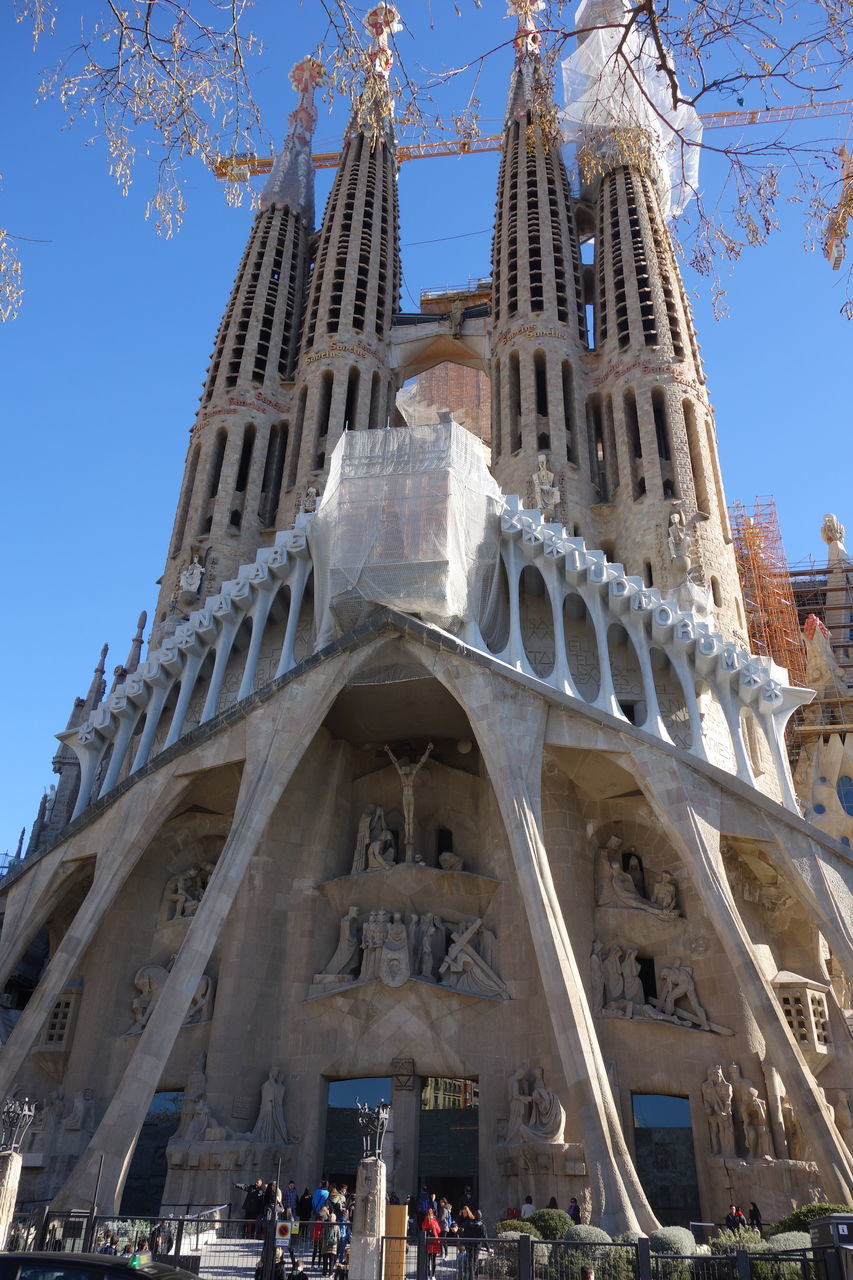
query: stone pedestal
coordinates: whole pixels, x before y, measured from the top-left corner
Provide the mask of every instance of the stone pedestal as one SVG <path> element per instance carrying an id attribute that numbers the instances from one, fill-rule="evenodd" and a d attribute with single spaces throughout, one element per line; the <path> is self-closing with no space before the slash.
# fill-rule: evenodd
<path id="1" fill-rule="evenodd" d="M 9 1231 L 16 1204 L 22 1163 L 22 1158 L 19 1153 L 6 1150 L 0 1154 L 0 1250 L 6 1249 Z"/>
<path id="2" fill-rule="evenodd" d="M 357 1172 L 355 1201 L 353 1216 L 349 1271 L 350 1280 L 380 1280 L 382 1265 L 382 1239 L 385 1233 L 386 1188 L 386 1171 L 384 1161 L 375 1157 L 367 1157 L 360 1162 Z"/>

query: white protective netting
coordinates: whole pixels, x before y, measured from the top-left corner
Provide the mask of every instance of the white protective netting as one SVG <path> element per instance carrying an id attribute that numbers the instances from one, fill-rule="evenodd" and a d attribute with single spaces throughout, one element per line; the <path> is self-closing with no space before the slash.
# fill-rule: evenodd
<path id="1" fill-rule="evenodd" d="M 454 631 L 467 616 L 476 613 L 495 573 L 499 551 L 499 515 L 503 502 L 500 489 L 486 467 L 479 441 L 453 421 L 446 424 L 345 433 L 332 454 L 328 481 L 312 529 L 316 603 L 321 639 L 330 637 L 330 612 L 344 632 L 366 616 L 368 605 L 390 606 Z"/>
<path id="2" fill-rule="evenodd" d="M 625 137 L 641 134 L 658 169 L 657 183 L 664 214 L 680 214 L 697 188 L 702 123 L 694 108 L 686 106 L 673 107 L 669 78 L 659 68 L 660 58 L 653 44 L 635 25 L 626 36 L 625 27 L 631 12 L 620 0 L 582 0 L 575 14 L 578 47 L 562 64 L 565 107 L 562 116 L 564 140 L 614 163 L 623 163 Z"/>

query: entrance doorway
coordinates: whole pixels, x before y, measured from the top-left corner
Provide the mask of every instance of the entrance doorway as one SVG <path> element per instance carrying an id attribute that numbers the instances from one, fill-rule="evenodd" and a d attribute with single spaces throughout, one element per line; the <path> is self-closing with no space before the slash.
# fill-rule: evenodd
<path id="1" fill-rule="evenodd" d="M 635 1093 L 632 1097 L 636 1169 L 654 1214 L 662 1224 L 689 1227 L 690 1222 L 701 1219 L 689 1100 L 680 1096 Z"/>
<path id="2" fill-rule="evenodd" d="M 429 1077 L 423 1080 L 419 1128 L 418 1187 L 445 1198 L 456 1208 L 467 1198 L 476 1208 L 479 1198 L 479 1087 L 476 1079 Z"/>
<path id="3" fill-rule="evenodd" d="M 164 1091 L 155 1093 L 135 1147 L 123 1192 L 120 1209 L 121 1214 L 133 1216 L 157 1216 L 160 1212 L 167 1171 L 166 1144 L 179 1126 L 184 1091 Z"/>
<path id="4" fill-rule="evenodd" d="M 357 1100 L 374 1107 L 382 1101 L 390 1102 L 392 1086 L 390 1077 L 371 1077 L 328 1082 L 326 1121 L 323 1167 L 323 1177 L 338 1187 L 343 1183 L 354 1191 L 357 1168 L 363 1154 L 362 1135 L 358 1125 L 356 1105 Z M 390 1153 L 386 1153 L 386 1163 Z"/>

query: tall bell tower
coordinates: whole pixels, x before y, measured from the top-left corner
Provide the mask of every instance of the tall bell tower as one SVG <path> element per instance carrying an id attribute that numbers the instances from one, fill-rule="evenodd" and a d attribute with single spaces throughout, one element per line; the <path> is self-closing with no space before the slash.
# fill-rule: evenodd
<path id="1" fill-rule="evenodd" d="M 192 431 L 176 518 L 152 632 L 155 644 L 254 555 L 264 536 L 280 526 L 279 500 L 289 458 L 295 447 L 291 438 L 292 381 L 298 351 L 299 331 L 310 263 L 309 243 L 313 228 L 314 204 L 311 140 L 317 117 L 312 95 L 324 72 L 321 64 L 309 55 L 294 66 L 290 79 L 300 98 L 289 118 L 289 132 L 263 191 L 260 204 L 218 334 L 196 422 Z"/>

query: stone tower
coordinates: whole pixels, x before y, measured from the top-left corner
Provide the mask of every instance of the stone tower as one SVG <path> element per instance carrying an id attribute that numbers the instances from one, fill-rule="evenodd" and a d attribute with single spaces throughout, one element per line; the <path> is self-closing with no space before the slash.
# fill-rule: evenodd
<path id="1" fill-rule="evenodd" d="M 342 431 L 383 428 L 394 420 L 395 381 L 391 370 L 390 343 L 392 317 L 399 304 L 400 278 L 397 183 L 391 94 L 387 83 L 393 61 L 388 39 L 400 26 L 391 5 L 378 5 L 368 13 L 365 22 L 373 36 L 368 73 L 349 125 L 336 177 L 326 207 L 306 305 L 300 356 L 296 375 L 294 440 L 287 484 L 296 487 L 288 510 L 293 513 L 307 484 L 318 481 Z"/>
<path id="2" fill-rule="evenodd" d="M 310 143 L 317 118 L 312 95 L 322 76 L 322 65 L 310 56 L 294 66 L 290 79 L 300 98 L 289 120 L 289 132 L 263 191 L 261 201 L 218 334 L 197 420 L 192 432 L 166 570 L 163 577 L 153 633 L 155 643 L 170 632 L 243 563 L 252 558 L 265 533 L 278 527 L 280 490 L 286 477 L 290 439 L 290 399 L 309 264 L 309 242 L 313 227 L 314 206 Z"/>
<path id="3" fill-rule="evenodd" d="M 570 512 L 587 508 L 596 498 L 588 471 L 578 467 L 583 407 L 581 361 L 586 352 L 585 321 L 578 240 L 568 180 L 559 145 L 554 107 L 540 61 L 540 35 L 534 25 L 531 5 L 521 0 L 515 6 L 518 24 L 499 179 L 493 255 L 492 322 L 492 443 L 494 471 L 504 490 L 524 495 L 539 454 L 545 453 L 565 481 L 564 507 Z"/>

